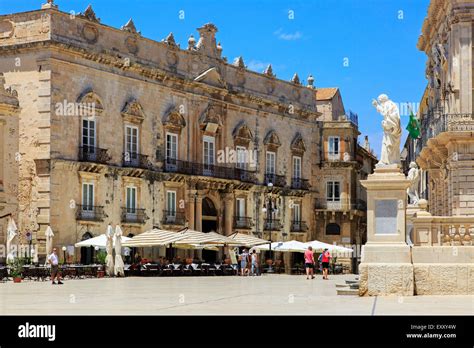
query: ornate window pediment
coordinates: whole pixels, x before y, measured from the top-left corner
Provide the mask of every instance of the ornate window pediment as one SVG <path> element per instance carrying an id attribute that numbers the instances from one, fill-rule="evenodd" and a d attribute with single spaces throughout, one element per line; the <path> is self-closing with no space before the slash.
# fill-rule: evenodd
<path id="1" fill-rule="evenodd" d="M 209 133 L 215 134 L 219 131 L 222 126 L 222 116 L 223 110 L 222 106 L 220 106 L 210 103 L 202 114 L 199 119 L 199 123 L 202 130 Z"/>
<path id="2" fill-rule="evenodd" d="M 176 106 L 172 106 L 165 114 L 163 120 L 163 124 L 165 128 L 169 130 L 173 130 L 179 133 L 186 125 L 186 123 L 183 116 L 179 111 L 179 110 Z"/>
<path id="3" fill-rule="evenodd" d="M 291 146 L 291 150 L 295 153 L 303 153 L 306 151 L 306 147 L 303 139 L 300 133 L 297 133 L 292 141 Z"/>
<path id="4" fill-rule="evenodd" d="M 252 141 L 253 137 L 252 133 L 245 122 L 242 121 L 242 122 L 237 125 L 234 130 L 233 133 L 234 142 L 238 145 L 247 145 Z"/>
<path id="5" fill-rule="evenodd" d="M 145 117 L 145 115 L 141 106 L 136 100 L 132 100 L 128 102 L 127 102 L 124 107 L 121 113 L 123 118 L 127 121 L 135 123 L 142 123 Z"/>
<path id="6" fill-rule="evenodd" d="M 103 112 L 104 109 L 103 106 L 101 99 L 96 93 L 91 90 L 85 90 L 79 97 L 77 101 L 79 104 L 83 105 L 88 108 L 93 108 L 95 112 L 99 114 Z"/>
<path id="7" fill-rule="evenodd" d="M 270 130 L 265 137 L 263 143 L 268 146 L 277 147 L 281 146 L 281 143 L 279 138 L 277 134 L 274 130 Z"/>

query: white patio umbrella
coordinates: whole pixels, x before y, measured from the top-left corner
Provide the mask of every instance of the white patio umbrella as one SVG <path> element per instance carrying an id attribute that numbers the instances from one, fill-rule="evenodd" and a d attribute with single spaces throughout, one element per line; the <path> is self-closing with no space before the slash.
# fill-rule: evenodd
<path id="1" fill-rule="evenodd" d="M 15 254 L 12 249 L 13 240 L 14 240 L 17 234 L 17 227 L 13 217 L 9 216 L 8 218 L 7 235 L 7 262 L 9 261 L 13 261 L 15 257 Z"/>
<path id="2" fill-rule="evenodd" d="M 230 234 L 229 238 L 233 239 L 237 242 L 241 244 L 240 245 L 248 247 L 252 247 L 258 245 L 267 244 L 271 243 L 267 240 L 261 239 L 248 234 L 240 233 L 235 233 L 231 235 Z"/>
<path id="3" fill-rule="evenodd" d="M 75 247 L 79 248 L 82 247 L 98 247 L 101 249 L 106 249 L 107 243 L 107 238 L 106 234 L 102 234 L 102 235 L 84 240 L 75 244 Z M 131 240 L 131 238 L 123 236 L 121 238 L 122 244 L 126 242 L 127 241 Z M 113 245 L 115 245 L 115 239 L 113 238 L 112 237 Z"/>
<path id="4" fill-rule="evenodd" d="M 304 252 L 308 247 L 306 244 L 295 240 L 290 240 L 292 241 L 281 242 L 277 242 L 271 243 L 271 250 L 277 252 Z M 270 244 L 264 244 L 266 245 L 261 245 L 253 247 L 252 249 L 263 250 L 270 250 L 269 245 Z"/>
<path id="5" fill-rule="evenodd" d="M 115 234 L 115 266 L 114 268 L 115 276 L 124 276 L 124 265 L 121 254 L 122 245 L 121 238 L 123 233 L 119 225 L 116 225 Z"/>
<path id="6" fill-rule="evenodd" d="M 107 237 L 106 244 L 106 250 L 107 254 L 106 259 L 106 272 L 108 276 L 113 276 L 114 274 L 114 265 L 113 252 L 114 234 L 113 229 L 111 225 L 107 225 L 106 239 Z"/>
<path id="7" fill-rule="evenodd" d="M 182 233 L 164 230 L 157 229 L 153 229 L 140 234 L 122 243 L 123 247 L 142 247 L 165 246 L 170 245 L 178 240 L 186 238 Z M 123 236 L 122 239 L 123 242 Z"/>
<path id="8" fill-rule="evenodd" d="M 46 253 L 48 257 L 52 252 L 53 244 L 53 240 L 54 234 L 50 226 L 49 225 L 46 229 L 45 233 L 46 241 Z"/>
<path id="9" fill-rule="evenodd" d="M 331 244 L 326 243 L 315 240 L 305 243 L 305 244 L 312 247 L 314 252 L 321 252 L 325 250 L 323 249 L 327 249 L 331 252 L 342 253 L 348 253 L 352 254 L 353 250 L 353 249 Z"/>

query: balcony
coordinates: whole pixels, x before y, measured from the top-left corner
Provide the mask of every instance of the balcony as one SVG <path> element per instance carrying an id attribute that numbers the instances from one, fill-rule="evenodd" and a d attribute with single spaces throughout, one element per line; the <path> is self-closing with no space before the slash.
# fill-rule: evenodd
<path id="1" fill-rule="evenodd" d="M 243 182 L 256 183 L 257 181 L 255 172 L 237 168 L 198 163 L 178 160 L 170 158 L 166 158 L 164 162 L 164 171 L 171 173 L 179 173 L 188 175 L 203 176 L 207 176 L 225 179 L 238 180 Z"/>
<path id="2" fill-rule="evenodd" d="M 306 232 L 308 229 L 308 227 L 305 221 L 291 221 L 290 232 Z"/>
<path id="3" fill-rule="evenodd" d="M 425 114 L 421 120 L 421 132 L 422 140 L 419 144 L 418 152 L 427 145 L 428 140 L 435 137 L 444 132 L 474 132 L 474 113 L 458 114 L 447 114 L 442 112 L 442 110 L 434 110 Z"/>
<path id="4" fill-rule="evenodd" d="M 324 161 L 331 162 L 349 162 L 354 161 L 354 156 L 351 154 L 347 152 L 325 152 L 324 155 Z"/>
<path id="5" fill-rule="evenodd" d="M 167 225 L 173 225 L 184 226 L 186 222 L 186 220 L 184 212 L 180 212 L 174 211 L 164 210 L 163 213 L 163 217 L 162 224 Z"/>
<path id="6" fill-rule="evenodd" d="M 279 219 L 264 219 L 264 230 L 269 231 L 278 231 L 282 229 L 282 226 Z"/>
<path id="7" fill-rule="evenodd" d="M 310 187 L 309 180 L 300 178 L 292 178 L 291 184 L 291 188 L 294 189 L 310 190 L 309 189 Z"/>
<path id="8" fill-rule="evenodd" d="M 122 208 L 121 223 L 128 223 L 143 224 L 148 218 L 145 213 L 145 209 L 129 208 L 124 207 L 125 208 Z"/>
<path id="9" fill-rule="evenodd" d="M 101 206 L 78 205 L 77 204 L 76 216 L 76 220 L 85 221 L 99 221 L 97 222 L 103 221 L 106 216 L 104 212 L 104 208 L 105 207 Z"/>
<path id="10" fill-rule="evenodd" d="M 367 206 L 365 201 L 359 199 L 354 202 L 343 202 L 340 200 L 336 200 L 332 201 L 328 200 L 321 200 L 316 200 L 315 209 L 319 210 L 340 211 L 358 210 L 363 211 L 367 211 Z"/>
<path id="11" fill-rule="evenodd" d="M 137 168 L 148 169 L 152 166 L 149 160 L 147 155 L 143 155 L 138 153 L 125 152 L 124 154 L 123 152 L 123 167 L 130 167 Z"/>
<path id="12" fill-rule="evenodd" d="M 269 184 L 267 183 L 272 183 L 273 185 L 278 187 L 282 187 L 286 186 L 286 180 L 285 176 L 274 174 L 268 174 L 268 173 L 264 175 L 264 182 L 267 186 Z"/>
<path id="13" fill-rule="evenodd" d="M 233 227 L 236 229 L 251 229 L 253 225 L 253 222 L 251 217 L 234 217 L 234 222 Z"/>
<path id="14" fill-rule="evenodd" d="M 107 152 L 109 150 L 95 147 L 87 146 L 81 146 L 79 147 L 79 151 L 78 158 L 79 156 L 79 161 L 86 162 L 92 162 L 104 164 L 107 164 L 111 159 Z"/>

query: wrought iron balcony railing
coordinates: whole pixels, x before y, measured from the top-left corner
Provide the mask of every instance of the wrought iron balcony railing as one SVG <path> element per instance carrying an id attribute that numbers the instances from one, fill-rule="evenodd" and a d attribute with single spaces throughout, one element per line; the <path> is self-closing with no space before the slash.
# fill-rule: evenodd
<path id="1" fill-rule="evenodd" d="M 300 178 L 292 178 L 291 184 L 291 188 L 293 189 L 297 189 L 308 190 L 310 187 L 309 180 Z"/>
<path id="2" fill-rule="evenodd" d="M 290 231 L 293 232 L 306 232 L 308 229 L 308 227 L 305 221 L 297 221 L 293 220 L 295 221 L 291 221 Z"/>
<path id="3" fill-rule="evenodd" d="M 423 115 L 421 122 L 421 136 L 422 140 L 421 143 L 417 149 L 417 151 L 426 146 L 428 140 L 435 137 L 441 133 L 446 132 L 470 132 L 474 131 L 474 113 L 454 114 L 446 113 L 442 113 L 442 111 L 434 110 Z"/>
<path id="4" fill-rule="evenodd" d="M 241 229 L 251 229 L 253 225 L 253 222 L 251 217 L 247 217 L 237 216 L 235 217 L 234 218 L 234 228 Z"/>
<path id="5" fill-rule="evenodd" d="M 184 226 L 186 222 L 186 220 L 184 212 L 181 212 L 169 210 L 164 210 L 163 213 L 163 218 L 162 223 L 165 225 L 175 225 Z"/>
<path id="6" fill-rule="evenodd" d="M 277 231 L 282 229 L 282 226 L 279 219 L 264 219 L 264 230 L 271 231 Z"/>
<path id="7" fill-rule="evenodd" d="M 138 153 L 129 152 L 125 152 L 124 154 L 123 152 L 123 166 L 126 167 L 140 168 L 144 169 L 148 169 L 152 166 L 149 160 L 147 155 L 143 155 Z"/>
<path id="8" fill-rule="evenodd" d="M 89 221 L 103 221 L 106 216 L 104 212 L 104 207 L 102 206 L 80 205 L 76 205 L 76 220 Z"/>
<path id="9" fill-rule="evenodd" d="M 107 152 L 109 150 L 95 147 L 87 146 L 84 145 L 79 147 L 79 161 L 88 162 L 92 162 L 104 164 L 107 164 L 111 159 Z"/>
<path id="10" fill-rule="evenodd" d="M 145 213 L 145 209 L 131 208 L 124 207 L 122 210 L 121 221 L 125 223 L 132 223 L 143 224 L 148 218 L 146 214 Z"/>
<path id="11" fill-rule="evenodd" d="M 330 200 L 318 199 L 316 201 L 315 208 L 319 210 L 342 211 L 355 210 L 359 210 L 363 211 L 367 210 L 367 206 L 365 201 L 359 199 L 354 202 L 344 202 L 340 200 Z"/>
<path id="12" fill-rule="evenodd" d="M 166 172 L 177 173 L 200 176 L 209 176 L 219 178 L 235 180 L 252 183 L 257 183 L 256 174 L 255 172 L 250 171 L 233 167 L 229 167 L 206 164 L 184 161 L 171 158 L 166 158 L 164 162 L 164 171 Z"/>
<path id="13" fill-rule="evenodd" d="M 267 184 L 271 183 L 275 186 L 279 187 L 283 187 L 286 186 L 286 180 L 285 176 L 281 175 L 273 174 L 266 173 L 264 176 L 264 181 L 265 185 L 269 185 Z"/>

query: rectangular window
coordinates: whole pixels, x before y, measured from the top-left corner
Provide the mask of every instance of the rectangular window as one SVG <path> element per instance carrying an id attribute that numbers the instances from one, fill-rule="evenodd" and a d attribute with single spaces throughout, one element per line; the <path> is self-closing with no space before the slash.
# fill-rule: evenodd
<path id="1" fill-rule="evenodd" d="M 84 119 L 82 121 L 82 146 L 91 148 L 87 150 L 89 154 L 94 152 L 94 147 L 96 147 L 96 125 L 94 120 L 90 120 Z"/>
<path id="2" fill-rule="evenodd" d="M 128 214 L 136 214 L 137 204 L 137 191 L 136 187 L 130 186 L 129 185 L 126 189 L 126 209 Z"/>
<path id="3" fill-rule="evenodd" d="M 301 220 L 301 209 L 300 204 L 294 204 L 293 207 L 293 220 L 295 223 L 299 223 Z"/>
<path id="4" fill-rule="evenodd" d="M 138 128 L 134 126 L 126 126 L 125 141 L 125 151 L 130 157 L 130 159 L 136 159 L 138 154 Z"/>
<path id="5" fill-rule="evenodd" d="M 245 199 L 243 198 L 237 198 L 236 201 L 236 216 L 239 218 L 245 217 Z"/>
<path id="6" fill-rule="evenodd" d="M 301 177 L 301 166 L 302 160 L 301 162 L 301 157 L 295 156 L 293 158 L 293 178 L 298 179 L 302 178 Z"/>
<path id="7" fill-rule="evenodd" d="M 176 191 L 167 191 L 166 206 L 167 212 L 167 216 L 172 216 L 172 217 L 176 216 Z"/>
<path id="8" fill-rule="evenodd" d="M 339 146 L 340 140 L 339 142 L 339 137 L 334 136 L 330 136 L 328 139 L 328 150 L 329 159 L 338 159 L 339 157 Z"/>
<path id="9" fill-rule="evenodd" d="M 245 147 L 241 146 L 236 146 L 237 161 L 236 166 L 237 168 L 242 169 L 246 169 L 247 157 L 247 150 Z"/>
<path id="10" fill-rule="evenodd" d="M 212 170 L 215 162 L 215 138 L 213 137 L 208 136 L 204 136 L 203 141 L 203 147 L 204 171 L 203 175 L 210 175 L 212 174 Z"/>
<path id="11" fill-rule="evenodd" d="M 340 183 L 337 181 L 328 181 L 327 184 L 327 201 L 330 202 L 340 202 Z"/>
<path id="12" fill-rule="evenodd" d="M 94 201 L 94 185 L 91 183 L 83 183 L 82 188 L 82 210 L 87 211 L 93 211 Z"/>
<path id="13" fill-rule="evenodd" d="M 170 133 L 166 133 L 166 158 L 169 159 L 176 160 L 178 157 L 178 135 L 176 134 Z"/>
<path id="14" fill-rule="evenodd" d="M 270 174 L 271 175 L 275 174 L 275 164 L 276 156 L 275 152 L 266 151 L 266 174 Z"/>

